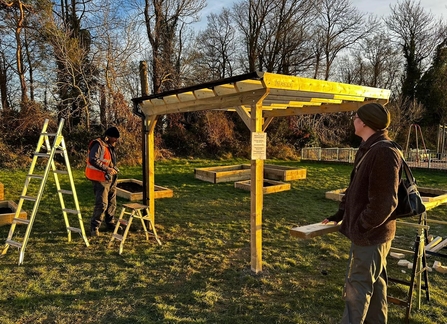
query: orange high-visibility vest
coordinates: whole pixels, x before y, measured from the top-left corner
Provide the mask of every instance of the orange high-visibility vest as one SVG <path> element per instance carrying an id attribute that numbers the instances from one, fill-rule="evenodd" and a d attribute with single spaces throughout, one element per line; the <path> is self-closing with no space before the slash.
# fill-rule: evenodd
<path id="1" fill-rule="evenodd" d="M 101 147 L 101 154 L 99 159 L 104 165 L 109 166 L 111 162 L 112 156 L 109 148 L 107 144 L 100 138 L 90 141 L 87 160 L 87 165 L 85 171 L 85 175 L 88 179 L 96 181 L 102 181 L 100 182 L 106 181 L 105 176 L 105 172 L 93 166 L 89 161 L 90 149 L 95 141 L 99 143 Z"/>

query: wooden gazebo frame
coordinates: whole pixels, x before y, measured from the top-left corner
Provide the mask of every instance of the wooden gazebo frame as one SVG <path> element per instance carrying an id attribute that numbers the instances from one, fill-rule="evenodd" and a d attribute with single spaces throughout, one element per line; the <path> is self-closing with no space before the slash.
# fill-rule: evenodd
<path id="1" fill-rule="evenodd" d="M 236 111 L 250 130 L 252 134 L 251 179 L 251 207 L 250 216 L 251 238 L 251 270 L 257 273 L 262 271 L 262 220 L 263 198 L 263 175 L 266 141 L 265 131 L 274 117 L 310 114 L 356 111 L 360 106 L 369 102 L 376 102 L 387 105 L 390 94 L 390 90 L 313 79 L 262 72 L 253 72 L 242 75 L 157 94 L 132 99 L 134 106 L 134 113 L 142 118 L 143 124 L 143 203 L 149 206 L 150 215 L 154 224 L 155 211 L 154 196 L 154 130 L 158 117 L 173 113 L 181 113 L 206 110 L 217 110 Z"/>

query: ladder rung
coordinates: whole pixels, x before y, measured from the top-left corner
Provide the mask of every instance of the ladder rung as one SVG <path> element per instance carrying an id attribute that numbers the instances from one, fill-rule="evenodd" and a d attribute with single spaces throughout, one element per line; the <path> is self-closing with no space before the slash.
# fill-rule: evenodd
<path id="1" fill-rule="evenodd" d="M 123 236 L 119 234 L 113 234 L 112 236 L 116 239 L 120 241 L 124 240 L 123 239 Z"/>
<path id="2" fill-rule="evenodd" d="M 82 232 L 80 228 L 71 227 L 67 227 L 67 229 L 73 232 L 80 233 Z"/>
<path id="3" fill-rule="evenodd" d="M 43 175 L 28 174 L 27 177 L 31 178 L 42 179 L 43 179 Z"/>
<path id="4" fill-rule="evenodd" d="M 36 201 L 37 199 L 36 197 L 26 196 L 20 196 L 20 198 L 28 201 Z"/>
<path id="5" fill-rule="evenodd" d="M 64 194 L 71 194 L 72 196 L 73 192 L 74 191 L 64 189 L 61 189 L 57 191 Z"/>
<path id="6" fill-rule="evenodd" d="M 34 155 L 38 157 L 45 157 L 47 158 L 51 155 L 48 153 L 43 153 L 35 152 Z"/>
<path id="7" fill-rule="evenodd" d="M 22 243 L 17 242 L 12 240 L 6 240 L 6 244 L 9 244 L 7 245 L 12 246 L 20 249 L 21 247 L 22 249 Z"/>
<path id="8" fill-rule="evenodd" d="M 64 209 L 61 211 L 73 214 L 80 214 L 80 211 L 72 209 Z"/>
<path id="9" fill-rule="evenodd" d="M 59 174 L 68 174 L 68 171 L 64 170 L 55 170 L 52 172 Z"/>
<path id="10" fill-rule="evenodd" d="M 21 218 L 13 218 L 13 220 L 12 221 L 17 224 L 23 224 L 28 225 L 30 222 L 30 220 Z"/>
<path id="11" fill-rule="evenodd" d="M 55 150 L 55 154 L 64 154 L 64 151 L 62 150 Z"/>
<path id="12" fill-rule="evenodd" d="M 48 136 L 55 136 L 58 134 L 56 133 L 52 133 L 45 132 L 41 133 L 41 135 Z"/>
<path id="13" fill-rule="evenodd" d="M 387 298 L 388 302 L 401 306 L 403 306 L 408 307 L 409 303 L 406 301 L 393 297 L 388 296 Z"/>
<path id="14" fill-rule="evenodd" d="M 122 225 L 127 226 L 128 222 L 127 220 L 123 219 L 119 219 L 118 222 Z"/>

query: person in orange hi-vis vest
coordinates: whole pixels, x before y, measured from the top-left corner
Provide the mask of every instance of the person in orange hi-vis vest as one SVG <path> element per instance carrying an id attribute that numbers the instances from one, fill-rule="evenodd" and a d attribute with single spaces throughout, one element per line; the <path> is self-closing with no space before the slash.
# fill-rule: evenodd
<path id="1" fill-rule="evenodd" d="M 119 130 L 115 127 L 111 127 L 106 130 L 103 137 L 98 138 L 91 141 L 88 147 L 88 152 L 87 163 L 85 171 L 86 176 L 92 183 L 95 196 L 95 204 L 91 221 L 91 236 L 99 236 L 99 230 L 101 223 L 105 220 L 108 230 L 113 230 L 116 224 L 114 217 L 116 209 L 116 191 L 117 175 L 119 171 L 116 165 L 116 158 L 115 147 L 120 136 Z"/>

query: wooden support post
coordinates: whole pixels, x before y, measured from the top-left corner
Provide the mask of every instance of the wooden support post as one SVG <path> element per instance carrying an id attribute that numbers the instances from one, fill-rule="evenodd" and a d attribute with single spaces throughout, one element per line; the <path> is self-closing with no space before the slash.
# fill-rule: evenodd
<path id="1" fill-rule="evenodd" d="M 263 178 L 264 160 L 258 158 L 254 159 L 252 155 L 251 166 L 251 212 L 250 216 L 251 230 L 251 269 L 253 272 L 258 273 L 262 271 L 262 220 L 263 198 Z M 263 121 L 262 114 L 262 101 L 259 101 L 258 103 L 252 106 L 251 113 L 251 131 L 258 133 L 262 132 Z M 252 151 L 253 149 L 253 142 L 252 144 Z"/>
<path id="2" fill-rule="evenodd" d="M 143 195 L 143 203 L 149 208 L 150 218 L 153 226 L 155 226 L 155 222 L 154 218 L 155 212 L 155 201 L 154 197 L 155 185 L 155 170 L 154 172 L 155 165 L 154 160 L 155 162 L 155 134 L 154 136 L 156 122 L 158 116 L 151 116 L 148 118 L 144 118 L 145 143 L 144 154 L 145 154 L 144 161 L 144 171 L 143 188 L 144 186 Z"/>

